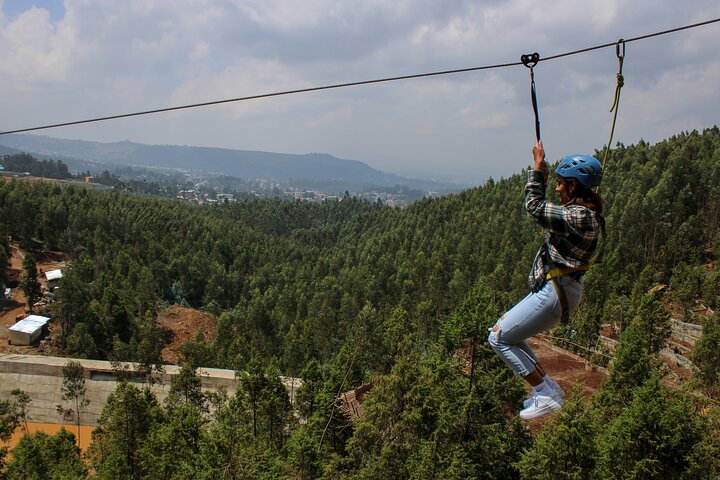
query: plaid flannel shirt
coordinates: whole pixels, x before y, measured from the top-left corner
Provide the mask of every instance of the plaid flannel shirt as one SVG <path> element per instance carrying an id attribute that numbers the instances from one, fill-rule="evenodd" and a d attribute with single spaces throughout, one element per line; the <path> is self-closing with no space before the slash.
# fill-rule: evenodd
<path id="1" fill-rule="evenodd" d="M 545 198 L 546 187 L 542 172 L 538 170 L 530 170 L 528 176 L 528 181 L 525 187 L 525 207 L 530 218 L 544 229 L 544 244 L 536 255 L 528 279 L 531 289 L 539 288 L 542 284 L 549 269 L 543 252 L 547 248 L 547 254 L 551 262 L 560 267 L 576 267 L 589 263 L 598 244 L 601 230 L 599 215 L 593 211 L 585 207 L 577 205 L 561 205 L 548 202 Z"/>

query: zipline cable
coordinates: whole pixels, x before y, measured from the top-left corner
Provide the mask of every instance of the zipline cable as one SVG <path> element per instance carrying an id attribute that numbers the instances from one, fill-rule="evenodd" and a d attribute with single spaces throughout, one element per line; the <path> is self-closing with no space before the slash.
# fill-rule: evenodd
<path id="1" fill-rule="evenodd" d="M 19 133 L 90 123 L 182 110 L 215 105 L 311 92 L 325 90 L 359 86 L 396 81 L 470 72 L 511 67 L 523 65 L 522 61 L 448 70 L 375 79 L 297 89 L 249 96 L 176 106 L 143 111 L 46 125 L 42 126 L 18 129 L 0 132 L 0 135 Z M 642 40 L 720 22 L 720 17 L 702 22 L 626 39 L 625 43 Z M 566 52 L 546 57 L 537 61 L 547 61 L 588 52 L 616 45 L 616 41 L 604 44 L 573 51 Z M 539 138 L 539 126 L 536 132 Z"/>

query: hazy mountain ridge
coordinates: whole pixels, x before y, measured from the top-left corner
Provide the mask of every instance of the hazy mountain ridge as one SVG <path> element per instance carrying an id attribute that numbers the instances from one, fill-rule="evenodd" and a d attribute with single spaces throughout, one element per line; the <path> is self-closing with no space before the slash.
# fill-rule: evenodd
<path id="1" fill-rule="evenodd" d="M 0 145 L 47 157 L 68 159 L 72 158 L 84 161 L 162 168 L 200 170 L 210 173 L 221 173 L 242 178 L 262 178 L 283 180 L 298 179 L 351 182 L 359 184 L 390 185 L 402 184 L 415 188 L 443 190 L 457 190 L 459 186 L 443 183 L 409 178 L 376 170 L 361 161 L 341 159 L 325 153 L 293 154 L 205 147 L 168 145 L 148 145 L 125 141 L 109 143 L 61 139 L 51 137 L 25 134 L 0 136 Z"/>

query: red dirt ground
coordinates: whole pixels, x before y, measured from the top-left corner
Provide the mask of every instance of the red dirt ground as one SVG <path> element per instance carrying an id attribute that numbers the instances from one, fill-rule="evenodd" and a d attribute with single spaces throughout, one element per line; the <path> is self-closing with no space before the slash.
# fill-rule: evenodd
<path id="1" fill-rule="evenodd" d="M 589 396 L 596 392 L 607 375 L 607 371 L 590 365 L 582 358 L 553 346 L 542 340 L 534 338 L 528 341 L 531 346 L 540 359 L 543 366 L 548 374 L 559 383 L 566 392 L 570 392 L 576 385 L 583 385 L 583 395 Z"/>
<path id="2" fill-rule="evenodd" d="M 163 349 L 161 353 L 161 360 L 165 363 L 177 364 L 180 356 L 180 348 L 186 343 L 190 341 L 197 341 L 199 334 L 202 334 L 205 343 L 209 343 L 213 341 L 216 333 L 217 323 L 217 319 L 205 313 L 192 309 L 182 307 L 178 305 L 172 305 L 158 314 L 158 323 L 160 327 L 167 334 L 169 342 Z"/>

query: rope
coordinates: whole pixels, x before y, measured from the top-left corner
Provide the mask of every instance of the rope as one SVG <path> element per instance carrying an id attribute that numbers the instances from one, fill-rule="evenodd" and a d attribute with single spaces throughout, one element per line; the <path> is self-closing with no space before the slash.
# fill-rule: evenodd
<path id="1" fill-rule="evenodd" d="M 0 135 L 19 133 L 118 119 L 208 106 L 266 98 L 325 90 L 359 86 L 396 81 L 470 72 L 511 67 L 522 65 L 522 62 L 506 63 L 472 67 L 383 78 L 298 89 L 234 98 L 170 107 L 87 119 L 5 131 L 0 132 Z M 720 22 L 720 18 L 710 20 L 626 39 L 625 43 L 642 40 Z M 616 42 L 604 44 L 549 56 L 542 59 L 542 61 L 547 61 L 584 53 L 616 45 Z"/>
<path id="2" fill-rule="evenodd" d="M 571 341 L 563 337 L 559 337 L 547 334 L 539 333 L 537 336 L 545 338 L 557 340 L 562 342 L 566 344 L 572 345 L 578 348 L 586 351 L 590 353 L 605 357 L 611 360 L 613 357 L 601 351 L 587 347 Z M 592 363 L 588 358 L 588 362 Z"/>
<path id="3" fill-rule="evenodd" d="M 616 55 L 618 59 L 619 67 L 617 77 L 617 83 L 615 93 L 614 102 L 609 112 L 614 112 L 610 134 L 610 135 L 602 164 L 603 173 L 605 170 L 605 163 L 612 147 L 612 141 L 616 124 L 617 114 L 618 114 L 621 90 L 624 85 L 624 78 L 622 72 L 623 65 L 625 54 L 625 41 L 621 38 L 616 45 Z"/>

